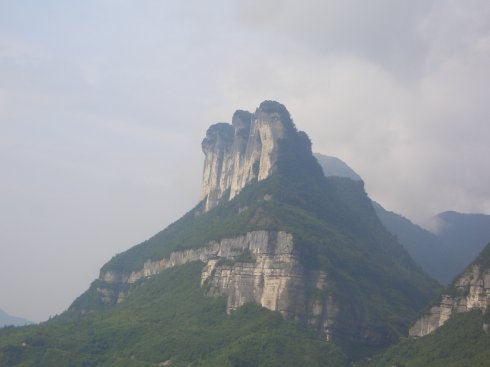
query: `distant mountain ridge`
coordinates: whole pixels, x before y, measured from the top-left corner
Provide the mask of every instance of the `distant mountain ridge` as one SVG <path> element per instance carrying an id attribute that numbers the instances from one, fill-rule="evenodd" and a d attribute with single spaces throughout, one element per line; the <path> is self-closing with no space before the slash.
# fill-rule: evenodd
<path id="1" fill-rule="evenodd" d="M 490 215 L 483 214 L 461 213 L 453 211 L 446 211 L 435 216 L 435 220 L 438 224 L 436 235 L 448 248 L 449 252 L 456 261 L 458 273 L 462 272 L 468 264 L 472 262 L 490 240 Z"/>
<path id="2" fill-rule="evenodd" d="M 419 337 L 427 335 L 433 332 L 446 323 L 454 314 L 478 309 L 485 313 L 490 305 L 490 242 L 479 255 L 465 270 L 461 275 L 456 278 L 453 282 L 442 294 L 434 306 L 410 328 L 410 336 Z M 481 325 L 486 331 L 490 331 L 490 323 Z"/>
<path id="3" fill-rule="evenodd" d="M 32 324 L 32 322 L 23 318 L 12 316 L 8 314 L 0 308 L 0 327 L 9 326 L 22 326 L 30 324 Z"/>
<path id="4" fill-rule="evenodd" d="M 373 207 L 385 227 L 394 234 L 412 257 L 426 272 L 443 284 L 449 284 L 478 254 L 490 240 L 490 215 L 480 214 L 468 214 L 451 211 L 438 214 L 434 218 L 435 222 L 439 224 L 437 232 L 433 233 L 421 227 L 399 214 L 387 210 L 373 200 Z M 345 177 L 355 180 L 361 180 L 360 176 L 344 162 L 335 157 L 331 157 L 316 153 L 315 156 L 323 168 L 325 175 Z"/>
<path id="5" fill-rule="evenodd" d="M 317 159 L 327 177 L 337 176 L 338 177 L 344 177 L 349 178 L 356 181 L 362 181 L 361 177 L 350 167 L 343 161 L 339 158 L 318 153 L 314 153 L 315 158 Z"/>
<path id="6" fill-rule="evenodd" d="M 388 211 L 377 203 L 373 201 L 373 205 L 379 218 L 389 231 L 396 235 L 401 244 L 405 247 L 414 260 L 429 274 L 443 284 L 449 284 L 461 270 L 461 266 L 456 260 L 446 244 L 434 234 L 413 223 L 408 219 L 396 213 Z"/>

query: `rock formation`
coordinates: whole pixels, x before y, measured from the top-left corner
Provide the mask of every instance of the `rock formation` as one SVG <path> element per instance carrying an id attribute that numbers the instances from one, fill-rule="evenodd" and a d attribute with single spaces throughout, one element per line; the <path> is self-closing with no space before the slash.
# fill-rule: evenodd
<path id="1" fill-rule="evenodd" d="M 421 317 L 409 330 L 409 335 L 413 337 L 419 337 L 427 335 L 431 333 L 440 327 L 456 313 L 461 312 L 466 312 L 475 309 L 480 309 L 483 313 L 486 312 L 490 304 L 490 268 L 481 261 L 483 256 L 490 255 L 490 246 L 489 244 L 477 260 L 466 269 L 462 275 L 457 278 L 449 288 L 441 297 L 438 303 L 430 309 L 428 313 Z M 487 325 L 483 325 L 484 329 Z"/>
<path id="2" fill-rule="evenodd" d="M 320 294 L 327 288 L 328 282 L 327 275 L 323 272 L 306 270 L 302 264 L 294 245 L 293 236 L 287 232 L 261 231 L 252 231 L 243 236 L 210 242 L 200 248 L 174 252 L 167 258 L 156 261 L 146 261 L 142 269 L 127 274 L 120 272 L 108 271 L 100 274 L 100 279 L 109 285 L 133 284 L 144 279 L 158 274 L 167 269 L 193 261 L 202 261 L 204 265 L 201 277 L 201 285 L 206 288 L 208 296 L 226 296 L 228 313 L 247 303 L 256 303 L 268 309 L 279 312 L 287 319 L 305 320 L 326 339 L 330 340 L 338 309 L 332 298 L 325 295 L 317 298 L 312 302 L 308 302 L 308 293 L 314 290 Z M 105 303 L 121 303 L 127 295 L 123 289 L 115 293 L 110 287 L 97 287 L 97 292 Z"/>
<path id="3" fill-rule="evenodd" d="M 143 280 L 156 275 L 167 269 L 194 261 L 203 261 L 201 285 L 209 296 L 226 296 L 228 314 L 246 303 L 255 303 L 271 310 L 280 312 L 285 318 L 300 320 L 307 323 L 315 329 L 327 340 L 331 340 L 339 308 L 327 290 L 328 278 L 325 272 L 305 269 L 292 234 L 281 231 L 257 230 L 235 237 L 204 243 L 199 247 L 172 252 L 169 256 L 158 260 L 148 259 L 141 268 L 127 272 L 111 269 L 102 271 L 95 290 L 100 300 L 107 305 L 123 302 L 131 291 L 131 286 Z M 207 131 L 202 147 L 205 157 L 201 194 L 202 206 L 201 212 L 206 212 L 217 206 L 221 199 L 232 199 L 249 183 L 265 179 L 277 171 L 280 140 L 285 138 L 288 132 L 296 131 L 286 108 L 278 102 L 264 101 L 254 113 L 239 110 L 234 113 L 231 124 L 219 123 L 212 125 Z M 271 195 L 265 195 L 264 201 L 271 201 Z"/>
<path id="4" fill-rule="evenodd" d="M 216 206 L 221 198 L 229 192 L 227 199 L 231 199 L 235 196 L 250 182 L 254 180 L 263 180 L 275 172 L 278 155 L 278 141 L 284 137 L 285 130 L 291 127 L 290 117 L 284 106 L 276 102 L 265 101 L 259 107 L 254 114 L 240 110 L 235 112 L 232 119 L 232 124 L 220 123 L 212 125 L 208 130 L 202 143 L 202 147 L 205 157 L 201 195 L 201 200 L 204 200 L 204 212 L 208 211 Z"/>
<path id="5" fill-rule="evenodd" d="M 399 300 L 406 300 L 412 313 L 419 312 L 420 300 L 427 300 L 436 292 L 420 290 L 414 278 L 432 283 L 421 274 L 404 251 L 385 230 L 377 218 L 361 183 L 350 180 L 328 180 L 311 151 L 311 142 L 306 134 L 297 130 L 284 106 L 278 102 L 264 101 L 254 113 L 239 110 L 233 115 L 232 124 L 220 123 L 210 126 L 202 143 L 205 159 L 200 203 L 183 218 L 148 240 L 115 257 L 102 268 L 100 276 L 86 293 L 72 304 L 71 310 L 82 314 L 124 302 L 142 282 L 163 272 L 167 269 L 197 261 L 202 262 L 201 285 L 208 296 L 226 297 L 226 312 L 231 313 L 247 303 L 254 303 L 282 314 L 285 319 L 296 320 L 311 327 L 324 339 L 331 340 L 348 349 L 357 347 L 378 348 L 394 341 L 402 330 L 396 329 L 378 312 L 381 308 L 394 319 L 408 308 Z M 246 186 L 262 180 L 257 192 L 251 191 L 236 202 L 206 214 L 224 201 L 234 199 Z M 389 282 L 381 287 L 377 282 L 388 278 Z M 413 303 L 412 294 L 421 296 Z M 396 301 L 390 300 L 394 293 L 398 295 Z M 407 272 L 397 272 L 401 268 Z"/>

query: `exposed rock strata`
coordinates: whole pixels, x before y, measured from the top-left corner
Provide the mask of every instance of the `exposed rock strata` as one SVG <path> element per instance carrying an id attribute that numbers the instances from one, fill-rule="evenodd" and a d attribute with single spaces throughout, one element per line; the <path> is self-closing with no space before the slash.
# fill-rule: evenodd
<path id="1" fill-rule="evenodd" d="M 481 309 L 484 313 L 490 305 L 490 269 L 484 269 L 478 264 L 473 264 L 456 280 L 453 286 L 454 294 L 443 294 L 439 303 L 430 309 L 429 312 L 416 322 L 409 330 L 409 336 L 418 337 L 428 335 L 440 327 L 454 314 L 460 312 L 466 312 L 475 309 Z"/>
<path id="2" fill-rule="evenodd" d="M 110 271 L 101 274 L 100 279 L 109 284 L 130 284 L 159 273 L 166 269 L 193 261 L 201 261 L 205 263 L 201 276 L 201 285 L 207 289 L 207 294 L 211 296 L 227 296 L 227 313 L 230 313 L 246 303 L 255 303 L 274 311 L 279 311 L 286 319 L 297 319 L 305 321 L 327 339 L 331 339 L 338 308 L 333 299 L 324 292 L 328 286 L 328 277 L 324 272 L 314 271 L 307 271 L 301 263 L 293 241 L 293 236 L 287 232 L 255 231 L 242 236 L 209 243 L 202 248 L 173 252 L 168 258 L 157 261 L 147 261 L 141 270 L 127 274 Z M 103 302 L 111 303 L 121 302 L 126 296 L 125 292 L 116 293 L 104 288 L 97 288 Z M 240 259 L 245 252 L 251 256 L 245 261 Z M 316 291 L 316 298 L 310 295 Z"/>
<path id="3" fill-rule="evenodd" d="M 233 198 L 250 182 L 254 180 L 263 180 L 275 172 L 278 155 L 278 141 L 283 138 L 289 123 L 289 116 L 284 107 L 276 102 L 265 101 L 261 105 L 254 114 L 244 111 L 235 112 L 231 124 L 221 123 L 213 125 L 209 128 L 202 143 L 202 147 L 205 157 L 201 195 L 201 200 L 204 200 L 204 212 L 214 208 L 225 194 L 229 192 L 229 199 Z"/>

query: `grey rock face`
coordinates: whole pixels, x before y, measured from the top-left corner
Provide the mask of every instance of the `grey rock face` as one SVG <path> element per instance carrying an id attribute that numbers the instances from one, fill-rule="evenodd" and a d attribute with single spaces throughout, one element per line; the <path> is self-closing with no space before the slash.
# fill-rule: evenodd
<path id="1" fill-rule="evenodd" d="M 250 252 L 253 257 L 253 261 L 219 265 L 220 261 L 215 260 L 208 263 L 203 273 L 202 280 L 204 284 L 209 280 L 208 295 L 228 295 L 227 311 L 229 312 L 238 308 L 248 302 L 254 302 L 272 310 L 277 310 L 290 317 L 296 313 L 291 301 L 304 297 L 304 271 L 293 250 L 292 236 L 284 232 L 277 233 L 261 231 L 254 233 L 255 241 L 249 248 Z"/>
<path id="2" fill-rule="evenodd" d="M 235 112 L 231 125 L 222 123 L 212 125 L 208 130 L 205 138 L 202 143 L 205 160 L 203 172 L 203 181 L 201 191 L 201 200 L 204 200 L 204 212 L 208 211 L 216 206 L 221 198 L 229 191 L 229 199 L 233 198 L 250 182 L 254 180 L 263 180 L 275 172 L 278 155 L 278 141 L 283 138 L 287 127 L 289 117 L 284 107 L 278 103 L 265 101 L 253 114 L 240 110 Z"/>
<path id="3" fill-rule="evenodd" d="M 208 243 L 203 248 L 174 252 L 168 258 L 155 261 L 147 261 L 141 270 L 127 274 L 110 271 L 101 274 L 100 279 L 109 284 L 107 288 L 101 287 L 96 289 L 104 303 L 120 303 L 128 296 L 124 292 L 114 293 L 110 284 L 130 284 L 155 275 L 169 268 L 193 261 L 201 261 L 205 263 L 201 276 L 201 285 L 205 287 L 209 296 L 227 296 L 227 312 L 229 313 L 247 303 L 255 303 L 274 311 L 279 311 L 285 318 L 305 321 L 327 340 L 332 338 L 338 307 L 332 297 L 323 292 L 328 286 L 328 276 L 323 272 L 306 270 L 302 264 L 294 245 L 293 236 L 287 232 L 261 231 L 254 231 L 241 236 Z M 250 254 L 247 259 L 242 259 L 244 253 Z M 316 296 L 312 297 L 313 292 Z"/>
<path id="4" fill-rule="evenodd" d="M 409 335 L 413 337 L 419 337 L 427 335 L 439 328 L 455 313 L 460 312 L 466 312 L 475 309 L 481 309 L 484 313 L 490 304 L 490 269 L 483 269 L 479 264 L 473 264 L 455 281 L 454 286 L 456 295 L 450 294 L 443 294 L 439 303 L 430 309 L 428 313 L 418 320 L 409 330 Z"/>
<path id="5" fill-rule="evenodd" d="M 234 130 L 232 126 L 226 123 L 220 123 L 211 126 L 206 133 L 206 137 L 202 143 L 202 149 L 205 155 L 205 164 L 203 174 L 202 195 L 202 199 L 206 198 L 205 210 L 210 209 L 207 207 L 215 206 L 220 198 L 221 198 L 230 185 L 230 177 L 225 173 L 229 171 L 232 164 L 232 149 L 234 134 Z"/>

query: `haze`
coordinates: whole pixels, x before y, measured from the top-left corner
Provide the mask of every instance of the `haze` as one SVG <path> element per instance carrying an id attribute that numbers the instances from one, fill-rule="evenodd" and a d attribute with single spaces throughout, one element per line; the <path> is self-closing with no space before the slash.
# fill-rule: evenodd
<path id="1" fill-rule="evenodd" d="M 489 124 L 490 52 L 490 5 L 489 1 L 352 1 L 159 1 L 93 0 L 74 2 L 25 0 L 0 3 L 0 295 L 0 309 L 38 322 L 63 311 L 97 277 L 99 268 L 115 254 L 152 236 L 198 203 L 203 156 L 199 145 L 210 123 L 230 120 L 235 109 L 253 110 L 264 99 L 275 99 L 286 105 L 299 129 L 308 132 L 316 151 L 343 159 L 364 178 L 369 195 L 387 208 L 422 224 L 433 215 L 444 210 L 490 213 Z"/>

